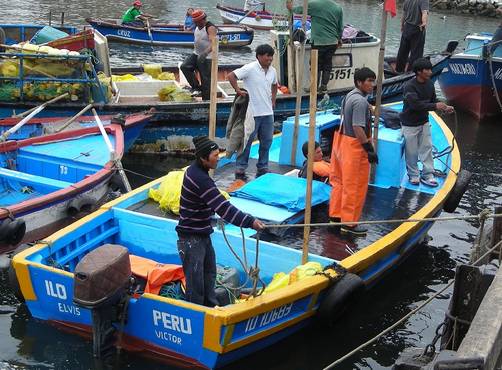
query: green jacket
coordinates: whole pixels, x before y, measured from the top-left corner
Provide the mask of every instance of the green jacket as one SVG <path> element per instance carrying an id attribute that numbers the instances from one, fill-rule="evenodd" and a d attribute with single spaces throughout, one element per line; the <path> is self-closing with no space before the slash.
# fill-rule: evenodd
<path id="1" fill-rule="evenodd" d="M 141 12 L 133 6 L 134 7 L 129 8 L 124 14 L 122 18 L 122 22 L 126 23 L 129 22 L 134 22 L 139 15 L 141 15 Z"/>
<path id="2" fill-rule="evenodd" d="M 311 17 L 311 38 L 312 42 L 315 46 L 326 45 L 335 45 L 342 36 L 343 28 L 343 12 L 341 7 L 334 0 L 310 0 L 308 3 L 308 10 L 307 14 Z M 293 7 L 293 13 L 298 14 L 303 14 L 303 6 Z"/>

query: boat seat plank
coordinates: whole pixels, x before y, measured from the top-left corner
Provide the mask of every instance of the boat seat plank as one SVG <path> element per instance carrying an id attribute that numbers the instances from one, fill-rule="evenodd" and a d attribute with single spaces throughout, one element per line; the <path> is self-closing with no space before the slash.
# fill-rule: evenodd
<path id="1" fill-rule="evenodd" d="M 0 177 L 18 181 L 29 184 L 34 185 L 42 185 L 48 187 L 54 188 L 55 190 L 64 189 L 74 184 L 72 183 L 51 178 L 30 174 L 14 170 L 4 168 L 0 168 Z"/>

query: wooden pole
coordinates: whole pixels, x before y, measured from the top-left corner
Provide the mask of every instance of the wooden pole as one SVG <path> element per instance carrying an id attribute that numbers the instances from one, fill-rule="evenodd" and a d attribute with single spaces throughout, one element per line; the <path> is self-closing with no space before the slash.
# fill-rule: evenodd
<path id="1" fill-rule="evenodd" d="M 377 76 L 377 88 L 375 104 L 374 118 L 374 122 L 372 135 L 374 148 L 377 152 L 378 138 L 378 130 L 380 114 L 382 97 L 382 89 L 384 69 L 385 42 L 386 38 L 387 20 L 388 15 L 384 8 L 382 14 L 382 23 L 380 39 L 379 60 Z M 375 164 L 371 164 L 371 173 L 370 177 L 373 182 L 375 175 Z"/>
<path id="2" fill-rule="evenodd" d="M 88 104 L 88 105 L 64 123 L 62 126 L 55 130 L 55 134 L 56 133 L 63 131 L 65 129 L 79 117 L 87 111 L 93 107 L 93 105 L 92 104 Z"/>
<path id="3" fill-rule="evenodd" d="M 308 151 L 307 174 L 306 204 L 305 213 L 305 218 L 304 222 L 306 225 L 304 228 L 304 232 L 302 254 L 302 264 L 305 264 L 308 260 L 308 247 L 310 231 L 311 214 L 312 183 L 313 179 L 313 161 L 315 149 L 315 138 L 316 116 L 317 92 L 317 83 L 318 71 L 316 67 L 311 68 L 310 79 L 310 101 L 309 128 Z M 311 52 L 311 66 L 317 66 L 318 58 L 318 50 L 313 49 Z"/>
<path id="4" fill-rule="evenodd" d="M 298 140 L 299 120 L 299 116 L 301 113 L 301 102 L 303 93 L 302 92 L 304 63 L 305 55 L 305 41 L 301 45 L 299 55 L 299 64 L 295 63 L 295 68 L 298 67 L 297 71 L 296 88 L 295 116 L 295 118 L 293 133 L 293 138 L 291 154 L 291 165 L 295 166 L 296 160 L 296 156 Z M 303 0 L 302 25 L 305 32 L 308 9 L 308 0 Z M 311 69 L 317 69 L 317 64 L 313 64 L 311 59 Z M 317 102 L 317 93 L 314 97 L 314 101 Z M 316 93 L 317 91 L 317 77 L 316 78 Z M 293 23 L 294 18 L 293 16 L 292 21 Z M 312 86 L 312 80 L 311 83 Z"/>
<path id="5" fill-rule="evenodd" d="M 217 100 L 217 92 L 218 70 L 218 39 L 216 36 L 212 41 L 212 50 L 211 73 L 210 96 L 209 119 L 209 133 L 208 135 L 211 140 L 214 140 L 215 136 L 216 124 Z"/>
<path id="6" fill-rule="evenodd" d="M 218 37 L 216 36 L 212 41 L 212 50 L 211 73 L 210 96 L 209 119 L 208 137 L 213 141 L 215 137 L 217 113 L 217 93 L 218 71 L 218 50 L 219 46 Z M 211 177 L 215 171 L 211 169 L 209 173 Z"/>

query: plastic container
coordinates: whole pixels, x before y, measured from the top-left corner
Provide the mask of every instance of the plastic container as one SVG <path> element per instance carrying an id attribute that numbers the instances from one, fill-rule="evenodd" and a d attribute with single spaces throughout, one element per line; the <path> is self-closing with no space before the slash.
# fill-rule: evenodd
<path id="1" fill-rule="evenodd" d="M 50 26 L 46 26 L 41 29 L 34 35 L 30 41 L 30 43 L 38 45 L 46 43 L 55 40 L 69 36 L 67 33 L 59 30 Z"/>

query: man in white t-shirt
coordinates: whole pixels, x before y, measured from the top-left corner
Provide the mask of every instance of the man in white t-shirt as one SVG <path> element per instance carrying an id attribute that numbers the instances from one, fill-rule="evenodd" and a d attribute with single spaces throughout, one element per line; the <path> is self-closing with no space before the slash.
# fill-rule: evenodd
<path id="1" fill-rule="evenodd" d="M 249 101 L 248 110 L 251 109 L 254 117 L 255 124 L 255 128 L 249 139 L 245 148 L 241 154 L 237 156 L 235 175 L 236 179 L 247 180 L 246 171 L 248 164 L 251 144 L 257 135 L 259 142 L 259 158 L 257 164 L 256 178 L 268 172 L 269 150 L 272 143 L 274 118 L 273 111 L 275 104 L 278 85 L 277 76 L 275 68 L 271 66 L 273 60 L 274 50 L 269 44 L 261 44 L 256 49 L 256 61 L 247 64 L 242 67 L 235 70 L 228 75 L 227 79 L 235 90 L 237 95 L 249 95 Z M 237 82 L 239 80 L 243 80 L 245 91 L 240 89 Z"/>

